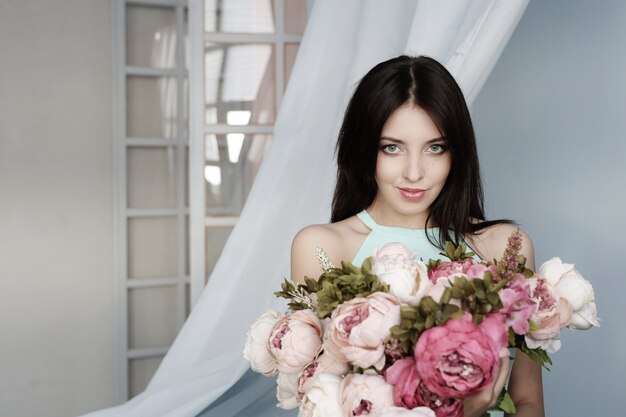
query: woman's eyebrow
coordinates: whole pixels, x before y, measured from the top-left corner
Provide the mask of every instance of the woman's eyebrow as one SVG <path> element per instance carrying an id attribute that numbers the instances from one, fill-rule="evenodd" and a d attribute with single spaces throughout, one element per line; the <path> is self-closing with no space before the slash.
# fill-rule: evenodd
<path id="1" fill-rule="evenodd" d="M 426 142 L 428 144 L 438 142 L 446 141 L 445 137 L 436 137 L 438 138 L 434 138 Z"/>
<path id="2" fill-rule="evenodd" d="M 380 141 L 385 140 L 395 143 L 401 144 L 405 144 L 405 141 L 395 138 L 387 136 L 381 136 Z M 445 137 L 436 137 L 438 138 L 434 138 L 427 141 L 426 144 L 430 144 L 432 143 L 445 141 Z"/>
<path id="3" fill-rule="evenodd" d="M 405 144 L 404 140 L 403 142 L 402 140 L 387 136 L 381 136 L 381 141 L 384 140 L 386 140 L 395 143 L 401 144 Z"/>

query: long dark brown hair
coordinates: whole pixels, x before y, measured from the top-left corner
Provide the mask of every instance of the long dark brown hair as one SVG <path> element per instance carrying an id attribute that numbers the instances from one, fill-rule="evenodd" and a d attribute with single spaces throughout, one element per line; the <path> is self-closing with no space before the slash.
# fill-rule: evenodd
<path id="1" fill-rule="evenodd" d="M 436 60 L 423 56 L 418 57 L 400 56 L 376 65 L 361 79 L 347 107 L 337 143 L 338 176 L 333 199 L 331 221 L 336 222 L 354 215 L 372 205 L 378 189 L 375 179 L 376 164 L 382 128 L 389 116 L 400 107 L 407 104 L 418 106 L 426 112 L 440 131 L 452 156 L 452 165 L 444 187 L 429 209 L 429 214 L 424 227 L 432 220 L 439 228 L 436 245 L 443 248 L 447 240 L 461 243 L 463 236 L 476 233 L 485 228 L 498 223 L 512 223 L 508 220 L 485 221 L 482 185 L 475 136 L 469 112 L 462 92 L 452 75 Z"/>

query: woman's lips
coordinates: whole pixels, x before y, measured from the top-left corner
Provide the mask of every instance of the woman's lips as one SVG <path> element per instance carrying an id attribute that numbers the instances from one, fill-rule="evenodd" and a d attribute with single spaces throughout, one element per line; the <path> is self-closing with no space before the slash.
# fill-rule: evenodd
<path id="1" fill-rule="evenodd" d="M 418 201 L 422 199 L 425 194 L 427 190 L 408 188 L 398 188 L 398 189 L 403 197 L 408 200 L 413 201 Z"/>

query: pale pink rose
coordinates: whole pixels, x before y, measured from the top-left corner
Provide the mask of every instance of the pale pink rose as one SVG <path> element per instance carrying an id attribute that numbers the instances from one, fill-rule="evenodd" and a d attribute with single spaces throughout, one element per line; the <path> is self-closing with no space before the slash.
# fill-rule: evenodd
<path id="1" fill-rule="evenodd" d="M 279 371 L 285 373 L 296 373 L 315 358 L 320 353 L 322 342 L 322 326 L 316 315 L 311 310 L 298 310 L 291 314 L 278 319 L 274 325 L 269 340 L 269 349 L 276 362 Z"/>
<path id="2" fill-rule="evenodd" d="M 427 407 L 419 407 L 411 409 L 410 410 L 402 407 L 391 407 L 386 410 L 382 413 L 380 417 L 437 417 L 434 411 Z"/>
<path id="3" fill-rule="evenodd" d="M 296 397 L 298 401 L 301 401 L 305 394 L 309 389 L 313 383 L 316 376 L 323 373 L 335 374 L 336 375 L 341 376 L 348 372 L 349 369 L 347 363 L 338 360 L 328 353 L 324 352 L 311 362 L 304 367 L 298 374 L 297 383 Z"/>
<path id="4" fill-rule="evenodd" d="M 372 269 L 372 273 L 378 276 L 379 280 L 391 286 L 389 292 L 397 297 L 403 302 L 407 304 L 416 306 L 432 285 L 428 278 L 428 273 L 426 265 L 422 262 L 416 259 L 416 255 L 403 245 L 399 243 L 389 243 L 374 252 L 374 261 Z"/>
<path id="5" fill-rule="evenodd" d="M 299 407 L 299 401 L 296 397 L 297 380 L 298 378 L 297 374 L 291 374 L 279 373 L 277 380 L 277 398 L 278 402 L 277 407 L 284 409 L 293 409 Z"/>
<path id="6" fill-rule="evenodd" d="M 400 302 L 394 295 L 378 292 L 364 298 L 356 298 L 341 304 L 333 311 L 327 337 L 324 341 L 324 350 L 341 361 L 346 361 L 362 368 L 374 367 L 379 370 L 385 365 L 385 344 L 390 336 L 390 328 L 400 324 Z"/>
<path id="7" fill-rule="evenodd" d="M 247 335 L 247 339 L 243 355 L 245 359 L 249 361 L 253 371 L 261 373 L 267 376 L 277 373 L 277 364 L 269 349 L 269 341 L 273 326 L 281 315 L 276 310 L 268 310 L 259 317 L 251 327 Z"/>
<path id="8" fill-rule="evenodd" d="M 429 279 L 434 283 L 438 282 L 439 278 L 447 277 L 460 276 L 470 278 L 483 278 L 484 272 L 490 269 L 489 267 L 473 259 L 466 259 L 462 261 L 452 261 L 442 262 L 442 264 L 432 269 L 428 273 Z"/>
<path id="9" fill-rule="evenodd" d="M 498 294 L 503 304 L 503 308 L 499 311 L 506 315 L 506 322 L 508 327 L 512 327 L 514 332 L 519 335 L 525 335 L 529 329 L 529 321 L 534 313 L 537 311 L 537 306 L 531 297 L 530 285 L 522 274 L 516 274 L 511 283 L 506 287 L 500 290 Z"/>
<path id="10" fill-rule="evenodd" d="M 572 321 L 566 325 L 579 329 L 587 329 L 592 326 L 599 326 L 599 320 L 597 316 L 594 291 L 591 285 L 575 268 L 573 264 L 567 264 L 562 262 L 560 258 L 555 257 L 541 265 L 536 275 L 544 277 L 558 297 L 567 299 L 572 309 Z"/>
<path id="11" fill-rule="evenodd" d="M 307 391 L 300 406 L 299 417 L 344 417 L 343 414 L 340 393 L 340 386 L 342 379 L 341 377 L 333 374 L 328 374 L 322 373 L 317 376 L 311 386 Z"/>
<path id="12" fill-rule="evenodd" d="M 572 309 L 567 299 L 558 296 L 551 285 L 541 276 L 535 276 L 528 279 L 531 290 L 531 295 L 537 306 L 537 311 L 533 314 L 532 319 L 540 329 L 528 332 L 525 336 L 525 340 L 528 347 L 532 349 L 541 348 L 550 353 L 556 353 L 561 347 L 560 334 L 561 328 L 570 323 L 572 315 Z"/>
<path id="13" fill-rule="evenodd" d="M 355 416 L 366 415 L 370 417 L 378 417 L 386 409 L 393 406 L 392 390 L 392 386 L 386 382 L 382 376 L 378 375 L 356 374 L 350 374 L 345 377 L 340 386 L 342 408 L 345 416 Z"/>
<path id="14" fill-rule="evenodd" d="M 490 320 L 482 327 L 473 323 L 471 314 L 467 313 L 463 317 L 450 320 L 443 325 L 437 326 L 423 332 L 418 340 L 415 350 L 415 356 L 418 372 L 426 388 L 443 398 L 463 398 L 482 390 L 492 382 L 498 369 L 498 363 L 506 345 L 505 338 L 498 333 L 507 331 L 502 317 Z"/>

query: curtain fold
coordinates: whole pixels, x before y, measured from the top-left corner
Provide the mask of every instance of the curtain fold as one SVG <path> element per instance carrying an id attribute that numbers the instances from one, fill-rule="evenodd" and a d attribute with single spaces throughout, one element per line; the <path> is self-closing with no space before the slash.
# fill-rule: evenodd
<path id="1" fill-rule="evenodd" d="M 485 0 L 450 2 L 431 0 L 341 0 L 316 0 L 314 4 L 275 126 L 273 143 L 264 159 L 239 221 L 233 231 L 200 299 L 145 392 L 123 405 L 89 414 L 90 417 L 127 416 L 194 416 L 214 401 L 240 379 L 249 367 L 242 356 L 247 331 L 256 318 L 268 307 L 284 309 L 285 305 L 272 296 L 284 277 L 289 276 L 290 244 L 296 232 L 306 225 L 328 222 L 336 172 L 334 146 L 346 104 L 358 80 L 375 64 L 401 54 L 428 55 L 447 65 L 457 78 L 470 103 L 475 97 L 513 31 L 529 0 Z M 256 401 L 267 401 L 268 385 L 245 378 L 236 385 L 242 388 L 218 406 L 230 405 L 231 414 L 215 414 L 221 416 L 234 415 Z M 270 415 L 282 415 L 280 409 Z"/>

